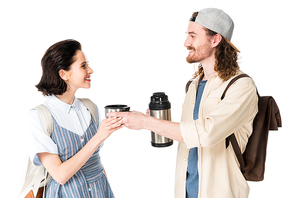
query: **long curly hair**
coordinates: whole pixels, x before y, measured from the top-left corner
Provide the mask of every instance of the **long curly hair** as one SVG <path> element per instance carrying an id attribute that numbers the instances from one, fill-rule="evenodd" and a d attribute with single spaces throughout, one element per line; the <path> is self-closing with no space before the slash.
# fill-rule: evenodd
<path id="1" fill-rule="evenodd" d="M 218 74 L 218 75 L 223 81 L 227 81 L 229 79 L 233 76 L 237 74 L 237 73 L 240 68 L 238 64 L 238 52 L 229 44 L 228 43 L 222 35 L 222 39 L 220 42 L 216 47 L 215 56 L 215 64 L 214 69 Z M 193 78 L 195 78 L 198 76 L 203 75 L 203 68 L 201 64 L 198 66 L 198 70 L 194 73 Z M 216 35 L 217 33 L 213 31 L 206 28 L 205 28 L 207 35 L 211 37 L 212 36 Z M 196 13 L 193 13 L 192 17 L 196 17 L 198 14 L 198 12 L 194 12 Z"/>

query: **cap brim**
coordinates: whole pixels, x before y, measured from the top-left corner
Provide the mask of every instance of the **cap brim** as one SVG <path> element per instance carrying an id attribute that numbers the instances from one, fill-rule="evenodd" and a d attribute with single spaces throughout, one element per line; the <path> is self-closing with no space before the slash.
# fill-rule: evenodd
<path id="1" fill-rule="evenodd" d="M 227 42 L 230 46 L 231 44 L 231 47 L 235 49 L 236 52 L 240 52 L 231 42 L 224 37 L 223 37 Z"/>

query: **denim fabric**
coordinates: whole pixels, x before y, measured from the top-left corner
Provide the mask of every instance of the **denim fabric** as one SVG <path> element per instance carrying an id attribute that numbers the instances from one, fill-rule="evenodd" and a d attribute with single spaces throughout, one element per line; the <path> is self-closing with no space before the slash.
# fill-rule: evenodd
<path id="1" fill-rule="evenodd" d="M 198 156 L 197 147 L 190 149 L 188 160 L 187 176 L 186 183 L 186 198 L 196 198 L 198 197 L 199 183 L 198 163 Z M 198 119 L 199 107 L 204 88 L 207 82 L 208 81 L 200 81 L 198 87 L 196 97 L 195 106 L 194 110 L 193 115 L 194 120 Z"/>

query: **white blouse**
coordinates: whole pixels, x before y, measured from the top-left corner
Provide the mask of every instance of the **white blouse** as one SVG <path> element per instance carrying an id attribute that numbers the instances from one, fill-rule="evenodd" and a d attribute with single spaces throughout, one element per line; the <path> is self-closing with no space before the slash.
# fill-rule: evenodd
<path id="1" fill-rule="evenodd" d="M 70 131 L 79 135 L 83 135 L 90 123 L 91 119 L 91 115 L 87 109 L 81 101 L 75 98 L 72 105 L 67 104 L 60 100 L 55 96 L 48 96 L 47 100 L 44 104 L 49 110 L 56 121 L 58 125 Z M 42 164 L 39 159 L 37 154 L 40 153 L 46 152 L 54 154 L 58 154 L 58 150 L 57 146 L 50 137 L 46 135 L 37 112 L 35 109 L 31 109 L 29 112 L 28 120 L 29 118 L 29 129 L 32 135 L 33 141 L 34 139 L 34 144 L 29 154 L 32 161 L 36 166 L 41 166 Z M 96 105 L 97 113 L 97 129 L 99 128 L 100 120 L 99 111 Z"/>

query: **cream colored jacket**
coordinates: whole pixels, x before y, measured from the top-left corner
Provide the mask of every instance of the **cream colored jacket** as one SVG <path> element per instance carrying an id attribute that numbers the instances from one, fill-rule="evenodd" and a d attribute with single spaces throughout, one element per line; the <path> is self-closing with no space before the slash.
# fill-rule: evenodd
<path id="1" fill-rule="evenodd" d="M 180 124 L 181 132 L 185 143 L 179 142 L 177 160 L 175 182 L 175 198 L 186 198 L 186 176 L 189 150 L 194 147 L 198 147 L 199 194 L 198 198 L 247 198 L 249 193 L 249 187 L 240 170 L 239 165 L 231 145 L 226 150 L 225 139 L 234 132 L 243 153 L 245 149 L 248 139 L 252 132 L 252 128 L 253 120 L 258 110 L 257 104 L 258 100 L 255 85 L 251 78 L 242 78 L 238 80 L 229 88 L 223 101 L 220 100 L 221 95 L 232 78 L 224 83 L 215 72 L 208 80 L 201 99 L 199 111 L 199 120 L 193 121 L 193 112 L 195 104 L 196 92 L 199 80 L 199 77 L 193 80 L 186 95 L 183 106 L 182 119 Z M 243 73 L 239 70 L 238 74 Z"/>

